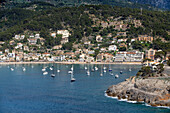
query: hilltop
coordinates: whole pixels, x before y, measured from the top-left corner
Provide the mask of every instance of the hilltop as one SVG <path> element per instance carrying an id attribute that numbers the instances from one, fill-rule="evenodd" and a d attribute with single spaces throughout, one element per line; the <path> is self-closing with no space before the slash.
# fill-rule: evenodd
<path id="1" fill-rule="evenodd" d="M 7 2 L 8 3 L 4 3 L 6 7 L 22 7 L 23 5 L 27 5 L 38 2 L 45 2 L 49 4 L 54 5 L 56 7 L 70 7 L 84 5 L 107 5 L 123 7 L 136 8 L 140 8 L 152 10 L 156 10 L 160 8 L 161 9 L 165 10 L 169 8 L 167 3 L 166 0 L 163 1 L 166 3 L 158 2 L 155 1 L 160 1 L 158 0 L 154 0 L 147 2 L 149 1 L 141 0 L 14 0 L 16 1 L 10 0 L 2 0 Z M 154 5 L 154 2 L 156 2 L 156 3 Z"/>

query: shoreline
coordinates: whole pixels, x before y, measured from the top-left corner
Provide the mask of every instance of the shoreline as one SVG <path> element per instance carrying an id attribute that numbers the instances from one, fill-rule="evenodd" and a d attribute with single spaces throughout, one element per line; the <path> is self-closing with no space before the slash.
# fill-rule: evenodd
<path id="1" fill-rule="evenodd" d="M 109 96 L 106 92 L 105 90 L 104 94 L 105 92 L 104 96 L 108 98 L 114 99 L 120 101 L 134 104 L 139 103 L 146 106 L 151 107 L 162 108 L 166 109 L 170 109 L 170 107 L 166 106 L 152 106 L 148 104 L 143 101 L 130 101 L 126 99 L 119 99 L 116 95 L 115 97 L 111 96 Z"/>
<path id="2" fill-rule="evenodd" d="M 48 64 L 52 63 L 59 64 L 116 64 L 131 65 L 142 65 L 142 63 L 140 62 L 114 62 L 110 63 L 102 62 L 89 62 L 91 63 L 83 62 L 0 62 L 0 65 L 4 65 L 17 64 Z"/>

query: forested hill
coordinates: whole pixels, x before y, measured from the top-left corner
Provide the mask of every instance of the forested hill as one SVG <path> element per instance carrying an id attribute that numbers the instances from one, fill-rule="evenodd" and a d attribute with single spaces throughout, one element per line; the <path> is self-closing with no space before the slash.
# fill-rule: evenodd
<path id="1" fill-rule="evenodd" d="M 150 4 L 151 6 L 155 6 L 163 9 L 167 9 L 170 10 L 170 0 L 129 0 L 129 1 L 142 4 Z"/>
<path id="2" fill-rule="evenodd" d="M 94 34 L 103 34 L 111 32 L 114 32 L 114 26 L 110 26 L 105 29 L 100 25 L 97 24 L 94 20 L 98 21 L 104 23 L 102 24 L 113 22 L 117 20 L 124 20 L 127 24 L 128 35 L 127 38 L 136 37 L 141 34 L 141 35 L 145 35 L 145 34 L 153 36 L 153 37 L 158 36 L 163 38 L 168 41 L 170 39 L 170 35 L 167 33 L 170 33 L 170 11 L 159 12 L 161 11 L 155 11 L 143 10 L 142 13 L 140 9 L 133 9 L 129 8 L 113 7 L 106 5 L 84 5 L 77 7 L 63 7 L 57 8 L 48 4 L 47 5 L 37 4 L 32 4 L 31 6 L 23 8 L 16 8 L 9 10 L 5 10 L 1 11 L 0 16 L 1 21 L 0 24 L 0 41 L 7 41 L 11 39 L 16 34 L 22 34 L 27 31 L 40 32 L 41 36 L 46 39 L 49 45 L 53 43 L 53 41 L 49 34 L 51 31 L 55 31 L 61 29 L 67 29 L 71 32 L 71 36 L 69 38 L 69 42 L 80 42 L 83 37 L 88 37 Z M 141 21 L 143 27 L 135 28 L 133 24 L 128 20 L 135 20 L 135 19 Z M 126 22 L 129 21 L 129 23 Z"/>
<path id="3" fill-rule="evenodd" d="M 143 2 L 137 2 L 133 0 L 3 0 L 6 7 L 7 8 L 22 6 L 21 7 L 24 5 L 28 5 L 36 2 L 45 2 L 55 6 L 56 7 L 63 7 L 68 6 L 70 7 L 75 6 L 79 6 L 84 4 L 85 5 L 99 5 L 99 4 L 115 6 L 123 7 L 136 8 L 141 8 L 151 10 L 158 10 L 156 9 L 161 8 L 163 7 L 158 7 L 155 5 L 149 3 L 151 2 L 145 2 L 148 4 L 146 4 Z M 164 9 L 168 8 L 166 7 L 167 8 L 162 8 Z"/>

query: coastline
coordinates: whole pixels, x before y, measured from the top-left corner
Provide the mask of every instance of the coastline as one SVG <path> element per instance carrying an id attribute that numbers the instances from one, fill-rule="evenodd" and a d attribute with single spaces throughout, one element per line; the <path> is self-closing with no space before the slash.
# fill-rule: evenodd
<path id="1" fill-rule="evenodd" d="M 0 62 L 0 65 L 4 65 L 17 64 L 48 64 L 52 63 L 61 64 L 88 64 L 87 62 L 79 62 L 75 61 L 77 62 Z M 114 62 L 110 63 L 104 62 L 90 62 L 89 64 L 117 64 L 130 65 L 142 65 L 142 63 L 140 62 Z"/>
<path id="2" fill-rule="evenodd" d="M 115 85 L 113 85 L 108 88 L 105 93 L 105 96 L 111 98 L 117 99 L 120 101 L 125 101 L 131 103 L 143 103 L 148 106 L 159 107 L 166 108 L 170 109 L 170 93 L 169 95 L 170 82 L 167 78 L 167 80 L 159 79 L 159 77 L 144 79 L 139 79 L 135 77 L 130 77 L 132 78 L 126 79 L 127 80 Z M 169 75 L 168 78 L 170 78 Z"/>
<path id="3" fill-rule="evenodd" d="M 127 99 L 119 99 L 118 96 L 112 97 L 114 96 L 109 96 L 106 92 L 105 90 L 104 95 L 104 96 L 108 97 L 106 98 L 116 99 L 116 100 L 130 103 L 135 104 L 135 103 L 139 103 L 146 106 L 153 107 L 161 108 L 170 109 L 170 107 L 166 106 L 153 106 L 148 104 L 143 101 L 138 101 L 140 102 L 136 101 L 130 101 Z"/>

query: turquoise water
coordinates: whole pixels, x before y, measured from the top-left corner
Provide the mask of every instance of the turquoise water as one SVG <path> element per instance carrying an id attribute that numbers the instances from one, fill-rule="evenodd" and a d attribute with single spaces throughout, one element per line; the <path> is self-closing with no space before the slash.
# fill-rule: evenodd
<path id="1" fill-rule="evenodd" d="M 35 64 L 32 69 L 32 65 L 8 65 L 1 65 L 0 68 L 0 113 L 147 113 L 169 113 L 170 111 L 169 109 L 159 108 L 153 107 L 149 107 L 142 104 L 135 104 L 119 101 L 115 99 L 107 98 L 109 97 L 104 96 L 104 91 L 110 86 L 118 83 L 123 81 L 127 78 L 131 76 L 135 75 L 140 68 L 141 67 L 137 65 L 131 66 L 133 65 L 111 65 L 114 74 L 119 74 L 120 77 L 116 79 L 107 72 L 103 74 L 103 77 L 100 77 L 100 71 L 101 65 L 96 65 L 99 67 L 99 71 L 91 72 L 91 76 L 87 76 L 85 69 L 84 70 L 85 65 L 74 65 L 74 77 L 76 78 L 76 82 L 72 83 L 70 81 L 70 76 L 68 73 L 72 65 L 55 65 L 55 68 L 60 68 L 61 72 L 57 73 L 55 70 L 56 77 L 54 78 L 50 77 L 50 74 L 54 71 L 46 70 L 50 73 L 47 75 L 43 75 L 41 70 L 44 66 L 48 66 L 53 64 L 48 64 L 44 65 L 40 64 Z M 26 67 L 26 71 L 24 73 L 22 70 L 22 66 Z M 123 71 L 123 73 L 121 76 L 118 72 Z M 14 72 L 10 70 L 11 67 L 14 68 Z M 129 68 L 133 69 L 129 72 Z M 90 65 L 90 68 L 95 65 Z M 106 67 L 110 67 L 107 64 Z"/>

